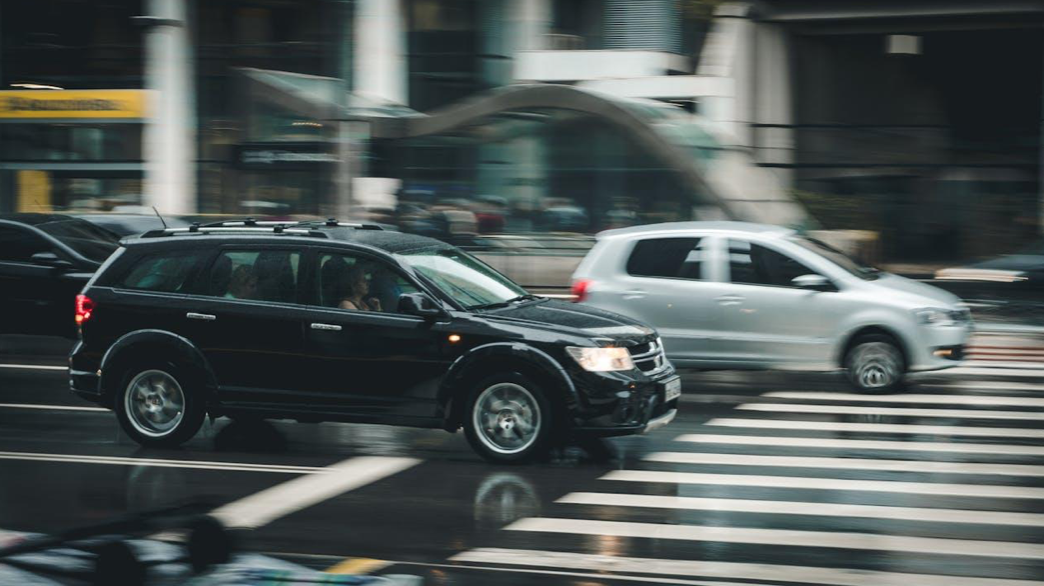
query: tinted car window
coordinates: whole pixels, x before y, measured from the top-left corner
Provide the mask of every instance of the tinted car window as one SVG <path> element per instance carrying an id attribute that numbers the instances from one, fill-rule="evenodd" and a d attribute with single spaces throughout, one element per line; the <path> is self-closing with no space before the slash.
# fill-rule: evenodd
<path id="1" fill-rule="evenodd" d="M 630 275 L 647 277 L 701 279 L 705 255 L 701 238 L 658 238 L 638 241 L 628 260 L 626 270 Z"/>
<path id="2" fill-rule="evenodd" d="M 363 311 L 376 311 L 388 313 L 397 312 L 399 296 L 405 293 L 417 292 L 418 289 L 395 271 L 381 263 L 347 254 L 321 254 L 317 274 L 320 303 L 323 307 Z"/>
<path id="3" fill-rule="evenodd" d="M 75 218 L 69 218 L 60 221 L 46 222 L 37 224 L 36 227 L 68 246 L 85 258 L 100 263 L 109 257 L 118 247 L 119 238 L 113 233 L 105 229 Z"/>
<path id="4" fill-rule="evenodd" d="M 789 287 L 793 287 L 791 281 L 798 276 L 818 273 L 786 255 L 767 247 L 741 240 L 729 240 L 729 256 L 730 280 L 734 283 Z"/>
<path id="5" fill-rule="evenodd" d="M 139 260 L 122 280 L 118 286 L 122 288 L 166 292 L 186 292 L 189 284 L 188 279 L 203 257 L 205 251 L 178 251 L 155 254 L 147 256 Z"/>
<path id="6" fill-rule="evenodd" d="M 46 240 L 28 230 L 9 226 L 0 226 L 0 261 L 29 263 L 32 255 L 41 252 L 49 252 L 50 248 Z"/>
<path id="7" fill-rule="evenodd" d="M 207 291 L 209 295 L 235 299 L 243 299 L 290 303 L 297 302 L 297 289 L 300 260 L 300 253 L 287 250 L 249 250 L 247 251 L 224 251 L 217 258 L 211 268 L 207 282 Z"/>

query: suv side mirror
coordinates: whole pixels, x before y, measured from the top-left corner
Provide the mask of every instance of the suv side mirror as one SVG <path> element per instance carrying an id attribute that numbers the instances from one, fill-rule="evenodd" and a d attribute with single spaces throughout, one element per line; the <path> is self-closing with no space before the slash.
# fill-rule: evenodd
<path id="1" fill-rule="evenodd" d="M 792 285 L 798 288 L 809 290 L 825 292 L 833 291 L 837 291 L 836 286 L 827 278 L 821 275 L 815 274 L 805 274 L 794 278 L 791 282 Z"/>
<path id="2" fill-rule="evenodd" d="M 54 268 L 66 270 L 74 268 L 74 264 L 59 257 L 54 253 L 49 251 L 47 252 L 40 252 L 33 254 L 30 258 L 30 260 L 33 264 L 49 266 Z"/>
<path id="3" fill-rule="evenodd" d="M 427 294 L 420 292 L 401 294 L 398 301 L 397 311 L 402 314 L 413 315 L 426 318 L 434 318 L 443 315 L 444 312 Z"/>

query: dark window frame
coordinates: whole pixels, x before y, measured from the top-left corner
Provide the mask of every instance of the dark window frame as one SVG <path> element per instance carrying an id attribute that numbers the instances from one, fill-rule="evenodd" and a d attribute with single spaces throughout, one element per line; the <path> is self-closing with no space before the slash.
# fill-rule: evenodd
<path id="1" fill-rule="evenodd" d="M 675 236 L 643 238 L 635 241 L 628 254 L 624 267 L 625 271 L 630 277 L 679 280 L 694 282 L 706 282 L 711 281 L 706 273 L 709 269 L 709 263 L 711 259 L 709 255 L 711 239 L 706 235 L 698 236 Z M 685 256 L 677 266 L 676 272 L 681 273 L 683 267 L 687 264 L 696 264 L 698 268 L 698 277 L 681 274 L 669 275 L 661 274 L 648 274 L 653 271 L 643 272 L 636 272 L 632 265 L 641 248 L 648 243 L 661 242 L 666 241 L 693 241 L 691 246 L 686 252 Z M 688 256 L 697 251 L 704 252 L 706 256 L 695 263 L 688 262 Z"/>
<path id="2" fill-rule="evenodd" d="M 734 280 L 732 255 L 734 254 L 732 245 L 733 241 L 741 241 L 752 247 L 757 246 L 771 253 L 782 257 L 803 267 L 804 271 L 797 275 L 813 274 L 821 276 L 825 276 L 819 271 L 810 267 L 792 255 L 764 243 L 754 240 L 730 236 L 725 239 L 724 246 L 724 260 L 728 271 L 726 283 L 737 285 L 786 289 L 801 289 L 787 282 L 787 284 L 740 282 Z M 748 250 L 746 253 L 750 259 L 752 267 L 754 262 Z M 745 251 L 735 251 L 741 254 Z"/>

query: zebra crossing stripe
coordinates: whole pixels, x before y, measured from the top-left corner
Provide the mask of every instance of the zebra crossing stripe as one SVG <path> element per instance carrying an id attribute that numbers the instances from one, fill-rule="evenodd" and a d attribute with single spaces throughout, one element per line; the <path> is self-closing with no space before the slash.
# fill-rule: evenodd
<path id="1" fill-rule="evenodd" d="M 854 422 L 820 421 L 762 419 L 718 418 L 710 421 L 704 425 L 715 427 L 747 428 L 784 430 L 836 431 L 845 432 L 859 432 L 901 434 L 961 436 L 1004 437 L 1035 438 L 1044 439 L 1044 429 L 993 427 L 979 427 L 903 424 L 862 423 Z"/>
<path id="2" fill-rule="evenodd" d="M 633 470 L 614 470 L 604 475 L 599 479 L 632 482 L 646 482 L 722 486 L 739 486 L 763 488 L 824 490 L 861 492 L 888 492 L 927 495 L 1009 499 L 1044 499 L 1044 488 L 1013 486 L 946 483 L 927 483 L 900 481 L 857 480 L 814 477 L 699 473 Z"/>
<path id="3" fill-rule="evenodd" d="M 1044 477 L 1044 466 L 1017 464 L 974 463 L 913 460 L 895 460 L 860 458 L 808 457 L 692 452 L 656 452 L 643 457 L 647 461 L 682 464 L 750 466 L 768 467 L 811 468 L 904 472 L 934 474 L 963 474 Z"/>
<path id="4" fill-rule="evenodd" d="M 837 449 L 860 449 L 935 452 L 953 452 L 969 454 L 987 454 L 1033 456 L 1044 456 L 1044 446 L 1034 446 L 999 444 L 922 442 L 867 440 L 858 440 L 821 438 L 701 434 L 686 434 L 676 438 L 676 441 L 695 443 L 725 444 L 755 446 L 780 446 Z"/>
<path id="5" fill-rule="evenodd" d="M 776 391 L 766 393 L 762 396 L 769 398 L 836 401 L 899 403 L 934 404 L 953 406 L 961 405 L 974 406 L 1003 406 L 1044 407 L 1044 398 L 1038 397 L 1010 396 L 998 396 L 919 394 L 872 395 L 852 393 L 796 391 Z"/>
<path id="6" fill-rule="evenodd" d="M 946 555 L 974 556 L 1044 560 L 1044 545 L 1033 543 L 936 538 L 862 533 L 832 532 L 693 525 L 671 525 L 667 524 L 556 518 L 525 518 L 510 524 L 505 530 L 518 531 L 625 537 L 706 542 L 737 543 L 759 545 L 811 547 Z"/>
<path id="7" fill-rule="evenodd" d="M 575 492 L 558 499 L 557 503 L 609 506 L 685 510 L 813 516 L 862 518 L 945 523 L 965 523 L 1038 527 L 1044 525 L 1044 514 L 951 509 L 925 508 L 809 502 L 687 497 L 631 494 Z"/>
<path id="8" fill-rule="evenodd" d="M 624 557 L 605 555 L 550 551 L 504 549 L 500 548 L 479 548 L 463 552 L 450 558 L 451 562 L 495 564 L 526 567 L 539 567 L 606 572 L 602 577 L 611 581 L 614 575 L 627 574 L 697 577 L 717 579 L 757 580 L 777 584 L 781 581 L 843 586 L 1044 586 L 1044 582 L 1034 581 L 905 573 L 787 565 Z"/>
<path id="9" fill-rule="evenodd" d="M 736 410 L 758 411 L 780 413 L 809 413 L 847 415 L 867 415 L 952 418 L 967 419 L 1023 420 L 1038 421 L 1044 418 L 1044 412 L 1008 411 L 1000 411 L 981 409 L 946 409 L 835 405 L 810 404 L 770 403 L 749 403 L 736 406 Z"/>

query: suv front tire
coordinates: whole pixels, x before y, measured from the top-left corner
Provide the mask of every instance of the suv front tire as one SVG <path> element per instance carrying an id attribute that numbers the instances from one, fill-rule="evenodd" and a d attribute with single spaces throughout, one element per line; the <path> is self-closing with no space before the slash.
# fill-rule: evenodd
<path id="1" fill-rule="evenodd" d="M 178 446 L 194 436 L 201 427 L 205 417 L 205 411 L 200 399 L 184 384 L 187 379 L 175 365 L 161 363 L 130 369 L 124 378 L 119 394 L 115 399 L 115 408 L 121 427 L 130 438 L 144 446 Z"/>
<path id="2" fill-rule="evenodd" d="M 513 372 L 486 377 L 476 385 L 470 396 L 465 409 L 463 424 L 465 435 L 473 449 L 488 461 L 499 463 L 518 463 L 528 461 L 545 453 L 548 449 L 554 430 L 554 419 L 549 401 L 540 386 L 520 373 Z"/>

